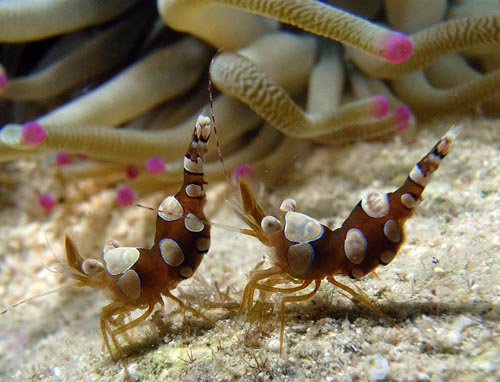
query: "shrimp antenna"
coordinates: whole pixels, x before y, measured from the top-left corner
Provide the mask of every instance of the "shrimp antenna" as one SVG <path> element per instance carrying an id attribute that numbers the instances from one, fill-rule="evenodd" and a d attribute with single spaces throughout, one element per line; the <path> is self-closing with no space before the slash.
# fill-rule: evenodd
<path id="1" fill-rule="evenodd" d="M 9 311 L 23 304 L 33 300 L 53 294 L 58 293 L 64 290 L 72 288 L 78 286 L 76 285 L 68 285 L 60 287 L 37 295 L 36 295 L 25 298 L 17 302 L 5 309 L 1 311 L 0 310 L 0 315 L 6 314 Z"/>
<path id="2" fill-rule="evenodd" d="M 224 160 L 220 142 L 217 131 L 216 117 L 215 116 L 213 101 L 213 83 L 211 78 L 210 69 L 208 72 L 208 88 L 209 98 L 210 112 L 216 144 L 218 157 L 222 167 L 225 179 L 229 187 L 234 200 L 238 200 L 238 196 L 236 194 L 233 186 L 230 179 Z M 220 48 L 214 56 L 211 61 L 211 65 L 217 56 L 223 51 Z"/>

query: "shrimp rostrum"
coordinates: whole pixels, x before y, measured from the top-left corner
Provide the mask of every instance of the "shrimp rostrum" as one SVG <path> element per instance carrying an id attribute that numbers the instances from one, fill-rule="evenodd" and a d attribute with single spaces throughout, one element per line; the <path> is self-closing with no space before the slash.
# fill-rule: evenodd
<path id="1" fill-rule="evenodd" d="M 353 279 L 360 279 L 376 269 L 380 265 L 388 265 L 395 257 L 405 239 L 404 223 L 413 213 L 421 200 L 421 196 L 432 173 L 437 170 L 441 161 L 448 153 L 461 128 L 455 125 L 440 139 L 430 152 L 415 165 L 401 187 L 392 193 L 371 192 L 358 203 L 340 228 L 332 230 L 318 221 L 302 213 L 296 212 L 296 202 L 292 199 L 286 199 L 281 203 L 279 217 L 268 215 L 257 202 L 250 188 L 244 181 L 240 179 L 240 188 L 243 206 L 241 217 L 251 229 L 241 229 L 243 233 L 256 237 L 269 248 L 268 254 L 272 267 L 252 272 L 250 279 L 244 290 L 240 311 L 253 309 L 255 292 L 283 294 L 281 304 L 280 353 L 283 349 L 285 309 L 286 303 L 306 300 L 315 295 L 324 279 L 348 293 L 356 300 L 364 304 L 379 316 L 392 324 L 390 319 L 362 294 L 336 280 L 336 276 L 348 276 Z M 305 294 L 294 294 L 311 286 Z M 280 286 L 291 282 L 293 286 Z"/>

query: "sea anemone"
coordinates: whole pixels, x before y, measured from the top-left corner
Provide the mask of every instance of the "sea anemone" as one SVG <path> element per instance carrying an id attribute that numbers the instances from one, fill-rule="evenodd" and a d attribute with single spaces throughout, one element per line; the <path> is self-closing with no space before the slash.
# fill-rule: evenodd
<path id="1" fill-rule="evenodd" d="M 361 2 L 298 0 L 288 1 L 188 0 L 130 1 L 85 1 L 64 2 L 48 1 L 0 3 L 0 93 L 3 129 L 0 133 L 0 161 L 8 161 L 61 151 L 112 164 L 96 166 L 96 170 L 119 171 L 123 182 L 130 182 L 125 170 L 131 166 L 145 167 L 152 156 L 166 161 L 164 178 L 147 171 L 140 178 L 154 182 L 177 182 L 180 175 L 178 163 L 186 137 L 199 110 L 208 111 L 206 76 L 209 71 L 216 88 L 222 93 L 215 98 L 214 107 L 223 150 L 231 167 L 244 162 L 271 169 L 277 153 L 287 157 L 304 140 L 333 145 L 386 136 L 415 125 L 415 115 L 420 119 L 448 112 L 498 109 L 498 86 L 500 81 L 498 59 L 500 8 L 497 2 L 486 1 L 449 4 L 445 1 L 373 1 L 368 8 Z M 35 144 L 21 137 L 21 126 L 29 121 L 39 125 L 46 137 Z M 65 172 L 88 174 L 90 164 L 79 161 L 61 170 L 64 179 Z M 208 170 L 213 176 L 221 174 L 218 166 L 208 164 Z"/>

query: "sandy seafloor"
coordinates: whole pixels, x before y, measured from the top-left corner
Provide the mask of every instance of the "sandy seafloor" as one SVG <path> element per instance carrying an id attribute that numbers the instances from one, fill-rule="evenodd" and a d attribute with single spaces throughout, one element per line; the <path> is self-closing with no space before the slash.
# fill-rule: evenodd
<path id="1" fill-rule="evenodd" d="M 236 320 L 236 308 L 249 271 L 264 259 L 265 248 L 253 239 L 234 232 L 213 228 L 212 248 L 193 279 L 183 283 L 177 292 L 185 301 L 197 306 L 218 323 L 214 326 L 188 314 L 178 314 L 173 302 L 130 334 L 129 346 L 123 341 L 131 375 L 141 381 L 479 381 L 500 381 L 500 121 L 477 118 L 450 118 L 420 125 L 417 131 L 403 139 L 399 137 L 386 142 L 362 143 L 340 148 L 317 147 L 306 156 L 298 159 L 287 180 L 266 188 L 264 205 L 277 208 L 284 197 L 295 197 L 299 210 L 333 227 L 339 226 L 359 199 L 370 190 L 389 191 L 400 185 L 415 162 L 426 153 L 452 122 L 464 122 L 466 129 L 424 192 L 425 199 L 406 226 L 407 240 L 397 258 L 388 266 L 378 268 L 378 277 L 370 276 L 356 283 L 400 328 L 394 328 L 326 283 L 312 300 L 287 306 L 285 357 L 278 356 L 279 296 L 259 305 L 248 320 L 246 315 Z M 154 232 L 154 214 L 139 208 L 117 208 L 113 201 L 113 191 L 90 192 L 79 204 L 60 205 L 48 216 L 38 210 L 34 196 L 44 188 L 51 172 L 37 160 L 1 165 L 0 262 L 0 308 L 24 298 L 68 284 L 60 273 L 49 271 L 63 253 L 63 232 L 71 232 L 84 251 L 99 250 L 106 239 L 116 238 L 124 245 L 150 246 Z M 105 353 L 99 328 L 99 311 L 108 302 L 103 294 L 94 290 L 79 289 L 46 296 L 13 309 L 0 318 L 0 381 L 120 381 L 123 377 L 122 367 Z M 225 185 L 212 182 L 208 210 L 211 220 L 234 226 L 242 226 L 230 208 L 222 202 Z M 160 192 L 139 202 L 153 206 L 165 195 Z M 79 188 L 100 187 L 87 180 Z M 228 309 L 207 309 L 207 305 L 224 306 Z"/>

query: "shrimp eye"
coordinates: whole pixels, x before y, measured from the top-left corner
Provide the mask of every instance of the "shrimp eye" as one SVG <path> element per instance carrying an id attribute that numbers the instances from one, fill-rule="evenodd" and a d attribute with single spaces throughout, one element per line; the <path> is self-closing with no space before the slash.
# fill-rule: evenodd
<path id="1" fill-rule="evenodd" d="M 97 274 L 104 270 L 104 267 L 102 263 L 95 259 L 85 259 L 82 264 L 81 266 L 83 273 L 89 276 L 92 276 Z"/>
<path id="2" fill-rule="evenodd" d="M 283 201 L 281 204 L 280 209 L 282 211 L 295 211 L 297 206 L 296 202 L 294 199 L 288 198 L 284 200 Z"/>
<path id="3" fill-rule="evenodd" d="M 262 230 L 266 233 L 272 233 L 280 229 L 281 225 L 280 221 L 275 217 L 273 216 L 266 216 L 262 219 L 261 224 L 261 226 Z"/>

